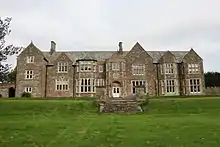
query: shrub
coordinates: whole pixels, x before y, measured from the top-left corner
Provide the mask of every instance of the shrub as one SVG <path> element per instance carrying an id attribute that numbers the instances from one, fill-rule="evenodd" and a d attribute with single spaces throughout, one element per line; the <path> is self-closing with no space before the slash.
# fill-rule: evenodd
<path id="1" fill-rule="evenodd" d="M 31 97 L 31 93 L 25 92 L 23 92 L 21 96 L 22 97 Z"/>

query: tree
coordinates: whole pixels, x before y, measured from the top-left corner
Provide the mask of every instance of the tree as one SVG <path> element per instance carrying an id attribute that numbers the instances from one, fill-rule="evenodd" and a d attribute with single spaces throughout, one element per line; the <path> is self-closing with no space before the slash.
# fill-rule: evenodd
<path id="1" fill-rule="evenodd" d="M 9 77 L 7 79 L 7 83 L 15 83 L 16 79 L 16 74 L 17 72 L 15 67 L 14 69 L 10 71 L 7 77 Z"/>
<path id="2" fill-rule="evenodd" d="M 8 18 L 2 19 L 0 16 L 0 83 L 5 82 L 7 82 L 8 77 L 11 67 L 11 65 L 7 64 L 7 57 L 12 55 L 17 54 L 21 51 L 22 48 L 20 47 L 16 47 L 12 45 L 5 45 L 5 37 L 10 34 L 11 30 L 10 29 L 10 25 L 12 18 Z"/>
<path id="3" fill-rule="evenodd" d="M 208 72 L 204 74 L 205 78 L 205 86 L 208 87 L 220 87 L 220 73 L 218 72 Z"/>

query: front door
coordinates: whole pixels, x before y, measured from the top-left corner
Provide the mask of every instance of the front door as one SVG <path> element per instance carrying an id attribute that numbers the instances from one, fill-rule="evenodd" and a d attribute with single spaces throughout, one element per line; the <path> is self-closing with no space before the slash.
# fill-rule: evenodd
<path id="1" fill-rule="evenodd" d="M 115 97 L 120 97 L 120 87 L 113 87 L 112 92 L 112 96 Z"/>

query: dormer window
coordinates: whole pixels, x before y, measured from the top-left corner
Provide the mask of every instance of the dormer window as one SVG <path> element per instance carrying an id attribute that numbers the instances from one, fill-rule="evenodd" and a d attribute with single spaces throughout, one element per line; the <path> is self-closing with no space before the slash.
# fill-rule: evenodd
<path id="1" fill-rule="evenodd" d="M 57 69 L 58 73 L 67 73 L 68 71 L 68 63 L 66 62 L 58 62 L 58 64 Z"/>
<path id="2" fill-rule="evenodd" d="M 27 56 L 26 61 L 28 63 L 34 63 L 34 56 Z"/>

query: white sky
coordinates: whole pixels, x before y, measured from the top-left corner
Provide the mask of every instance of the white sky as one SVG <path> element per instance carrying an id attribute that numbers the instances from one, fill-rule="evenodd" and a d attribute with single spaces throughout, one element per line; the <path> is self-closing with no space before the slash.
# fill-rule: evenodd
<path id="1" fill-rule="evenodd" d="M 57 43 L 57 50 L 61 51 L 88 50 L 117 50 L 119 41 L 123 42 L 124 50 L 130 50 L 137 41 L 147 50 L 188 50 L 192 47 L 204 60 L 205 71 L 220 71 L 220 66 L 218 66 L 220 59 L 220 33 L 220 0 L 61 0 L 0 0 L 0 17 L 12 17 L 12 21 L 11 25 L 12 33 L 7 38 L 7 43 L 25 47 L 33 40 L 35 45 L 45 51 L 50 49 L 50 41 L 53 40 Z M 10 57 L 9 62 L 15 64 L 15 59 Z"/>

